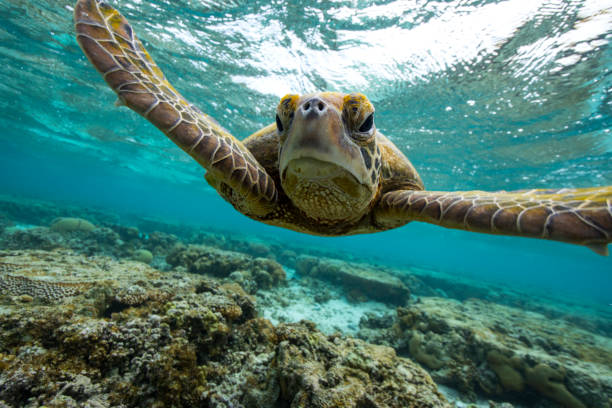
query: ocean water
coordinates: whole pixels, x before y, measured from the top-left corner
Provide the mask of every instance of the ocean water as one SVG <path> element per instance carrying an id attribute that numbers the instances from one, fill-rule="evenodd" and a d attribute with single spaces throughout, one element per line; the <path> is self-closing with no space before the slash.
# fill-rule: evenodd
<path id="1" fill-rule="evenodd" d="M 278 325 L 310 318 L 327 334 L 337 331 L 391 347 L 425 367 L 451 400 L 462 399 L 486 407 L 488 398 L 536 407 L 611 407 L 612 257 L 600 256 L 585 247 L 541 240 L 470 233 L 416 222 L 388 232 L 346 237 L 316 237 L 258 223 L 238 213 L 205 183 L 204 170 L 149 123 L 128 109 L 114 106 L 116 97 L 88 61 L 76 42 L 72 17 L 75 0 L 0 0 L 0 373 L 0 403 L 25 400 L 19 375 L 16 363 L 49 350 L 61 350 L 60 334 L 42 341 L 12 327 L 11 316 L 53 316 L 53 306 L 10 292 L 11 271 L 25 274 L 20 283 L 38 280 L 40 270 L 17 268 L 10 262 L 51 265 L 87 277 L 91 268 L 102 281 L 107 267 L 119 281 L 115 293 L 139 294 L 173 286 L 180 293 L 175 304 L 190 304 L 176 316 L 221 289 L 202 289 L 194 278 L 164 272 L 176 266 L 170 259 L 174 242 L 164 234 L 152 264 L 162 272 L 134 266 L 134 278 L 123 262 L 150 243 L 147 230 L 135 235 L 124 228 L 134 219 L 166 227 L 226 249 L 247 252 L 243 243 L 265 243 L 269 256 L 283 262 L 287 278 L 282 285 L 250 288 L 258 303 L 258 313 Z M 277 103 L 284 94 L 329 91 L 365 93 L 376 108 L 376 126 L 413 162 L 427 189 L 447 191 L 612 186 L 612 0 L 465 0 L 443 1 L 397 0 L 264 1 L 258 0 L 109 0 L 122 12 L 170 82 L 188 99 L 240 139 L 273 122 Z M 385 302 L 334 278 L 306 277 L 304 263 L 281 253 L 284 245 L 300 254 L 317 255 L 328 270 L 376 271 L 389 280 L 415 285 L 406 303 Z M 34 225 L 49 226 L 49 214 L 72 216 L 87 212 L 112 217 L 115 236 L 131 233 L 134 242 L 112 238 L 114 231 L 98 229 L 95 246 L 90 235 L 63 236 L 62 242 L 82 254 L 58 256 L 4 251 L 30 245 L 42 247 L 57 233 Z M 129 326 L 149 319 L 152 331 L 170 318 L 158 310 L 136 303 L 139 313 L 120 315 L 116 299 L 98 316 L 80 315 L 78 324 Z M 87 352 L 83 360 L 98 388 L 93 394 L 110 396 L 118 369 L 99 374 Z M 126 376 L 150 391 L 146 369 L 126 359 Z M 28 406 L 49 405 L 49 396 L 28 393 Z M 502 377 L 509 369 L 528 386 L 506 385 Z M 245 283 L 250 271 L 233 271 L 227 279 Z M 224 259 L 235 259 L 216 248 L 201 249 Z M 560 371 L 538 382 L 541 368 Z M 346 264 L 338 270 L 336 262 L 356 260 L 369 266 Z M 223 238 L 193 235 L 193 231 L 224 234 Z M 60 333 L 74 321 L 54 321 Z M 117 255 L 114 262 L 83 255 Z M 218 387 L 240 384 L 238 374 Z M 226 394 L 242 402 L 239 387 Z M 197 406 L 187 398 L 175 406 Z M 11 221 L 23 205 L 23 219 Z M 133 398 L 128 406 L 149 406 Z M 198 354 L 200 368 L 211 362 Z M 238 334 L 227 350 L 240 346 Z M 53 385 L 61 394 L 68 385 Z M 513 354 L 521 363 L 507 363 Z"/>
<path id="2" fill-rule="evenodd" d="M 128 18 L 147 49 L 176 88 L 240 139 L 273 121 L 276 105 L 283 94 L 327 90 L 366 93 L 377 109 L 377 127 L 411 159 L 428 189 L 447 190 L 582 187 L 612 185 L 612 49 L 612 4 L 609 0 L 401 1 L 263 1 L 128 0 L 111 2 Z M 112 106 L 116 98 L 85 58 L 75 40 L 72 18 L 73 0 L 1 0 L 0 11 L 0 193 L 93 206 L 119 213 L 138 213 L 196 226 L 229 230 L 234 233 L 290 240 L 300 245 L 340 249 L 392 265 L 415 265 L 519 288 L 533 288 L 606 306 L 612 303 L 612 260 L 578 246 L 520 238 L 487 236 L 414 223 L 390 232 L 342 238 L 314 237 L 256 223 L 232 210 L 203 180 L 203 170 L 144 119 L 126 109 Z"/>

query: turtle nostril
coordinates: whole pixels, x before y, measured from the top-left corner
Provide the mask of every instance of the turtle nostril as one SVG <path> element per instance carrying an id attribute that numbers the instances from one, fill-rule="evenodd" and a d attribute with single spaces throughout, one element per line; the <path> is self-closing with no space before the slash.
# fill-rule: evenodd
<path id="1" fill-rule="evenodd" d="M 326 111 L 327 107 L 326 103 L 320 99 L 315 97 L 305 102 L 304 103 L 301 108 L 302 113 L 305 114 L 318 116 L 322 114 Z"/>

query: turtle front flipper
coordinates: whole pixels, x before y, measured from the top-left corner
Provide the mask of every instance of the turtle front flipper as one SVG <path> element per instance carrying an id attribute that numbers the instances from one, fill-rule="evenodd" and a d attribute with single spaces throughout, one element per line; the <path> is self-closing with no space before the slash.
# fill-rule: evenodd
<path id="1" fill-rule="evenodd" d="M 476 191 L 454 192 L 414 191 L 404 190 L 394 191 L 384 194 L 375 211 L 376 222 L 382 227 L 391 228 L 412 220 L 432 223 L 445 227 L 485 233 L 521 236 L 562 241 L 587 246 L 602 255 L 608 255 L 607 244 L 612 241 L 612 186 L 607 187 L 549 190 L 532 190 L 488 192 Z"/>
<path id="2" fill-rule="evenodd" d="M 274 181 L 241 142 L 228 133 L 213 120 L 188 102 L 175 90 L 138 40 L 128 22 L 117 10 L 98 0 L 78 0 L 74 12 L 77 40 L 86 55 L 108 84 L 118 95 L 119 101 L 146 118 L 162 131 L 176 144 L 208 170 L 207 179 L 227 184 L 232 189 L 225 195 L 232 197 L 232 203 L 249 215 L 262 216 L 271 211 L 277 199 L 277 192 Z"/>

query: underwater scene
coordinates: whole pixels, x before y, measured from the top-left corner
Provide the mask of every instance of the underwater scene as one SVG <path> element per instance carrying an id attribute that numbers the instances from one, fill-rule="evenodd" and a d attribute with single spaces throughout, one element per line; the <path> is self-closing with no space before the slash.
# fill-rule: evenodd
<path id="1" fill-rule="evenodd" d="M 0 0 L 0 380 L 0 407 L 190 407 L 321 408 L 344 407 L 612 408 L 612 259 L 608 254 L 612 230 L 612 0 L 370 0 L 288 1 L 234 0 Z"/>

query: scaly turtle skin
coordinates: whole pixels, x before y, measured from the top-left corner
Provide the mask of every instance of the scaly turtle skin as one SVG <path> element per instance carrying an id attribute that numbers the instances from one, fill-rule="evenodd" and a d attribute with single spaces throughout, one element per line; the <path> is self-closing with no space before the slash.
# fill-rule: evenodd
<path id="1" fill-rule="evenodd" d="M 79 0 L 74 8 L 77 39 L 85 54 L 119 97 L 118 102 L 129 107 L 150 121 L 207 170 L 206 180 L 241 213 L 261 222 L 311 234 L 333 236 L 375 232 L 398 227 L 415 220 L 469 231 L 550 239 L 588 246 L 600 254 L 608 254 L 607 244 L 612 241 L 612 187 L 549 190 L 444 192 L 425 191 L 420 177 L 410 162 L 387 138 L 377 131 L 374 122 L 374 107 L 364 95 L 327 92 L 307 95 L 288 95 L 282 98 L 277 108 L 276 123 L 262 129 L 242 142 L 231 135 L 208 116 L 185 100 L 170 84 L 139 41 L 127 21 L 118 11 L 98 0 Z"/>

